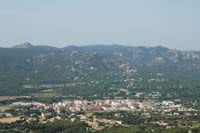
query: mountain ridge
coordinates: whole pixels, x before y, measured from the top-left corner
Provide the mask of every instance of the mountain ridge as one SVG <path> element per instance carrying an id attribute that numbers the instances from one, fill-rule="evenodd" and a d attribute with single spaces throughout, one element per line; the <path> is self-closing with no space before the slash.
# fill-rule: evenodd
<path id="1" fill-rule="evenodd" d="M 12 47 L 13 48 L 32 48 L 34 46 L 29 42 L 25 42 L 20 44 L 19 44 Z"/>
<path id="2" fill-rule="evenodd" d="M 0 87 L 1 85 L 0 91 L 2 95 L 9 95 L 3 92 L 2 88 L 9 88 L 17 94 L 15 90 L 17 88 L 23 88 L 24 84 L 65 83 L 83 83 L 90 84 L 90 81 L 92 81 L 103 84 L 109 84 L 118 83 L 119 87 L 126 83 L 122 82 L 135 77 L 147 78 L 145 76 L 151 74 L 155 75 L 159 73 L 166 75 L 174 80 L 179 80 L 180 77 L 187 80 L 196 80 L 196 78 L 200 77 L 200 52 L 194 51 L 182 51 L 174 49 L 170 49 L 161 46 L 153 47 L 137 46 L 139 47 L 132 46 L 110 45 L 69 46 L 62 48 L 58 48 L 47 46 L 32 46 L 28 48 L 0 48 Z M 137 79 L 139 82 L 141 79 Z"/>

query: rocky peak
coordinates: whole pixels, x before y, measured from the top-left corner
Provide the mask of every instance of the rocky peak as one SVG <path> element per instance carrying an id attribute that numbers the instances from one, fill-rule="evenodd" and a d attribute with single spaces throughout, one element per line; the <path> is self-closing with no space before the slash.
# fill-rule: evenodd
<path id="1" fill-rule="evenodd" d="M 14 46 L 13 48 L 32 48 L 34 46 L 32 44 L 28 42 L 24 42 L 24 43 Z"/>

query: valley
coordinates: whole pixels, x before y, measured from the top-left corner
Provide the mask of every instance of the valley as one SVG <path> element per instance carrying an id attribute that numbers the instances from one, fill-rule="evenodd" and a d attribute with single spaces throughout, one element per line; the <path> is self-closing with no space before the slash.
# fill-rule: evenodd
<path id="1" fill-rule="evenodd" d="M 176 131 L 181 131 L 181 133 L 196 132 L 200 132 L 200 102 L 199 98 L 200 94 L 200 52 L 194 51 L 182 51 L 170 49 L 161 46 L 155 47 L 138 47 L 114 45 L 70 46 L 63 48 L 57 48 L 46 46 L 35 46 L 29 43 L 25 43 L 11 48 L 0 48 L 0 112 L 0 128 L 2 132 L 16 132 L 14 133 L 30 132 L 39 133 L 56 131 L 60 132 L 70 130 L 74 131 L 87 132 L 108 133 L 113 132 L 140 133 L 164 133 L 168 132 L 173 133 L 179 133 Z"/>

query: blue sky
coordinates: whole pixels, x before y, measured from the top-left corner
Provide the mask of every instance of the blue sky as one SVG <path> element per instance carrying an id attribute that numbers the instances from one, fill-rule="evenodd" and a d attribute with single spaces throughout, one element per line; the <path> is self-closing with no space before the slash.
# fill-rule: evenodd
<path id="1" fill-rule="evenodd" d="M 200 0 L 0 0 L 0 46 L 7 47 L 26 41 L 39 45 L 42 44 L 60 47 L 71 45 L 103 44 L 118 44 L 138 46 L 138 45 L 149 46 L 155 46 L 160 45 L 172 48 L 187 50 L 200 50 Z"/>

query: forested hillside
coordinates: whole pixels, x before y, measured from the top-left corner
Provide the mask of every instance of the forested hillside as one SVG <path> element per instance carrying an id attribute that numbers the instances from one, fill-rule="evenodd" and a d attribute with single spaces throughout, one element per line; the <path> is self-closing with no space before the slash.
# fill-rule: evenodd
<path id="1" fill-rule="evenodd" d="M 114 45 L 72 46 L 70 46 L 63 48 L 57 48 L 46 46 L 34 46 L 28 42 L 24 44 L 15 46 L 12 48 L 0 48 L 0 95 L 26 95 L 43 91 L 49 89 L 53 89 L 54 92 L 64 95 L 71 95 L 75 96 L 96 98 L 103 97 L 131 97 L 131 94 L 138 92 L 151 92 L 156 91 L 161 92 L 164 98 L 194 98 L 200 96 L 200 84 L 199 80 L 200 74 L 200 52 L 192 51 L 184 51 L 174 50 L 159 46 L 157 47 L 138 47 Z M 131 93 L 126 94 L 118 90 L 122 88 L 127 90 Z"/>

